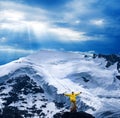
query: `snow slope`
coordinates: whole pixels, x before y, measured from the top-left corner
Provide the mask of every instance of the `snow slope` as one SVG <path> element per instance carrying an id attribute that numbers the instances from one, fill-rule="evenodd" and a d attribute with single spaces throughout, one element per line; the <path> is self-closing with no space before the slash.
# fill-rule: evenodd
<path id="1" fill-rule="evenodd" d="M 1 114 L 3 109 L 6 105 L 6 101 L 9 102 L 5 98 L 10 96 L 11 91 L 17 91 L 17 97 L 25 100 L 24 102 L 19 99 L 15 101 L 10 102 L 7 106 L 13 106 L 18 108 L 18 110 L 23 110 L 23 111 L 27 110 L 27 112 L 33 114 L 32 118 L 33 117 L 39 117 L 40 114 L 44 118 L 52 118 L 55 113 L 64 111 L 68 111 L 70 104 L 68 98 L 62 95 L 64 92 L 69 93 L 73 91 L 77 92 L 82 91 L 82 94 L 79 95 L 77 99 L 78 107 L 78 111 L 82 110 L 94 115 L 98 118 L 106 118 L 112 116 L 116 118 L 120 117 L 120 80 L 116 77 L 120 75 L 117 69 L 117 62 L 113 64 L 106 68 L 107 61 L 104 57 L 99 58 L 97 55 L 94 59 L 93 54 L 88 52 L 84 53 L 80 52 L 74 52 L 52 51 L 42 50 L 34 54 L 26 57 L 25 57 L 2 66 L 0 66 L 0 80 L 1 86 L 0 90 L 2 94 L 0 98 Z M 20 89 L 20 93 L 16 88 L 22 80 L 20 79 L 25 80 L 22 84 L 25 82 L 26 84 L 31 85 L 27 92 L 27 94 L 23 94 L 26 92 L 24 87 Z M 30 108 L 33 108 L 37 110 L 43 110 L 40 113 L 36 112 L 30 111 Z M 34 91 L 34 87 L 39 88 L 38 92 Z M 33 88 L 31 92 L 30 90 L 31 86 Z M 12 79 L 11 83 L 7 82 Z M 28 82 L 24 79 L 27 78 Z M 41 88 L 43 91 L 45 92 L 41 92 Z M 3 95 L 6 94 L 6 96 Z M 24 113 L 23 116 L 24 118 Z"/>

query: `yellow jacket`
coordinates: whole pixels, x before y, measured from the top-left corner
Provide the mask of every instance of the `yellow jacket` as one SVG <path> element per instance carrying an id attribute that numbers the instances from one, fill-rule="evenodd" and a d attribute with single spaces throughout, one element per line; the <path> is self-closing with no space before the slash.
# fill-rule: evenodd
<path id="1" fill-rule="evenodd" d="M 82 92 L 78 92 L 80 93 L 68 94 L 64 93 L 64 95 L 69 97 L 71 102 L 76 102 L 76 96 L 77 96 Z"/>

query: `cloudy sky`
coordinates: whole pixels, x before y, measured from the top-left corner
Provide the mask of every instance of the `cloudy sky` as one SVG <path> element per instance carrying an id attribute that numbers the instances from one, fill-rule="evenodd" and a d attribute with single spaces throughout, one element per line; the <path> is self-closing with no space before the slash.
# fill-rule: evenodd
<path id="1" fill-rule="evenodd" d="M 120 53 L 120 48 L 119 44 L 120 36 L 120 0 L 0 0 L 0 64 L 3 64 L 20 57 L 28 55 L 41 49 L 52 49 L 72 51 L 94 51 L 98 53 L 116 53 Z"/>

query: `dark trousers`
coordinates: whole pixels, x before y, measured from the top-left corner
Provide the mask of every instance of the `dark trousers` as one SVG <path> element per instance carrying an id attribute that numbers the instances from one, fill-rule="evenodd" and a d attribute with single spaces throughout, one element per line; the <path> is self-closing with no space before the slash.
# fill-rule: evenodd
<path id="1" fill-rule="evenodd" d="M 77 110 L 76 101 L 71 101 L 71 107 L 70 111 L 72 112 L 76 112 Z"/>

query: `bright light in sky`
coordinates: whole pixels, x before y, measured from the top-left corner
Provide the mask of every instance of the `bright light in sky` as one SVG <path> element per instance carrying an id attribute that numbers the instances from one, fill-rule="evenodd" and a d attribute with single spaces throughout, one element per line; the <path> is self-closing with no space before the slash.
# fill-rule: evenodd
<path id="1" fill-rule="evenodd" d="M 30 50 L 18 49 L 8 46 L 0 46 L 0 51 L 6 52 L 9 53 L 14 53 L 12 52 L 21 53 L 27 54 L 35 52 L 34 50 Z"/>
<path id="2" fill-rule="evenodd" d="M 60 37 L 62 38 L 60 39 L 66 42 L 67 41 L 81 41 L 90 40 L 90 39 L 83 35 L 86 33 L 82 32 L 79 32 L 75 31 L 65 28 L 51 28 L 50 31 L 55 34 L 59 36 Z"/>
<path id="3" fill-rule="evenodd" d="M 19 12 L 14 10 L 9 10 L 11 9 L 7 10 L 4 10 L 0 12 L 1 15 L 2 13 L 2 18 L 1 16 L 0 20 L 8 21 L 12 21 L 15 22 L 20 21 L 24 19 L 24 13 L 23 12 Z"/>
<path id="4" fill-rule="evenodd" d="M 1 43 L 2 41 L 2 43 L 7 41 L 8 40 L 4 37 L 3 36 L 0 40 Z"/>
<path id="5" fill-rule="evenodd" d="M 91 20 L 91 23 L 97 26 L 103 26 L 104 24 L 104 19 L 99 19 L 97 20 Z"/>
<path id="6" fill-rule="evenodd" d="M 78 24 L 80 23 L 80 20 L 76 20 L 75 23 Z"/>
<path id="7" fill-rule="evenodd" d="M 47 31 L 47 30 L 49 27 L 47 23 L 43 22 L 37 22 L 33 21 L 31 22 L 27 22 L 28 26 L 28 29 L 29 27 L 32 32 L 33 30 L 34 35 L 38 38 L 39 38 L 44 35 Z"/>
<path id="8" fill-rule="evenodd" d="M 7 30 L 15 32 L 24 32 L 26 27 L 26 23 L 22 22 L 5 22 L 7 23 L 2 23 L 0 27 L 1 30 Z"/>
<path id="9" fill-rule="evenodd" d="M 0 15 L 1 14 L 3 14 L 3 16 L 1 20 L 0 18 L 1 22 L 2 20 L 1 29 L 6 29 L 11 30 L 15 32 L 22 32 L 26 30 L 27 30 L 29 34 L 27 35 L 30 35 L 30 33 L 33 33 L 39 41 L 41 39 L 39 38 L 45 35 L 49 35 L 56 36 L 56 40 L 67 42 L 72 41 L 78 41 L 78 42 L 90 40 L 94 40 L 94 38 L 86 36 L 85 33 L 85 32 L 78 31 L 71 28 L 72 29 L 66 28 L 61 28 L 61 27 L 54 24 L 54 22 L 51 23 L 51 18 L 46 15 L 47 13 L 48 15 L 47 11 L 39 9 L 37 10 L 40 11 L 40 14 L 35 12 L 31 14 L 31 10 L 36 11 L 36 8 L 30 7 L 29 7 L 26 5 L 24 5 L 20 4 L 20 5 L 16 3 L 17 6 L 19 6 L 18 8 L 14 7 L 13 8 L 14 4 L 13 2 L 12 7 L 13 7 L 11 10 L 11 7 L 6 10 L 1 11 Z M 80 23 L 80 20 L 76 20 L 75 23 L 78 24 Z M 40 17 L 44 18 L 44 20 L 40 19 Z M 3 6 L 5 5 L 7 4 L 3 4 Z M 23 7 L 23 10 L 20 10 L 22 9 Z M 21 9 L 19 9 L 20 7 Z M 25 8 L 25 12 L 24 10 Z M 43 40 L 42 38 L 41 40 Z"/>

